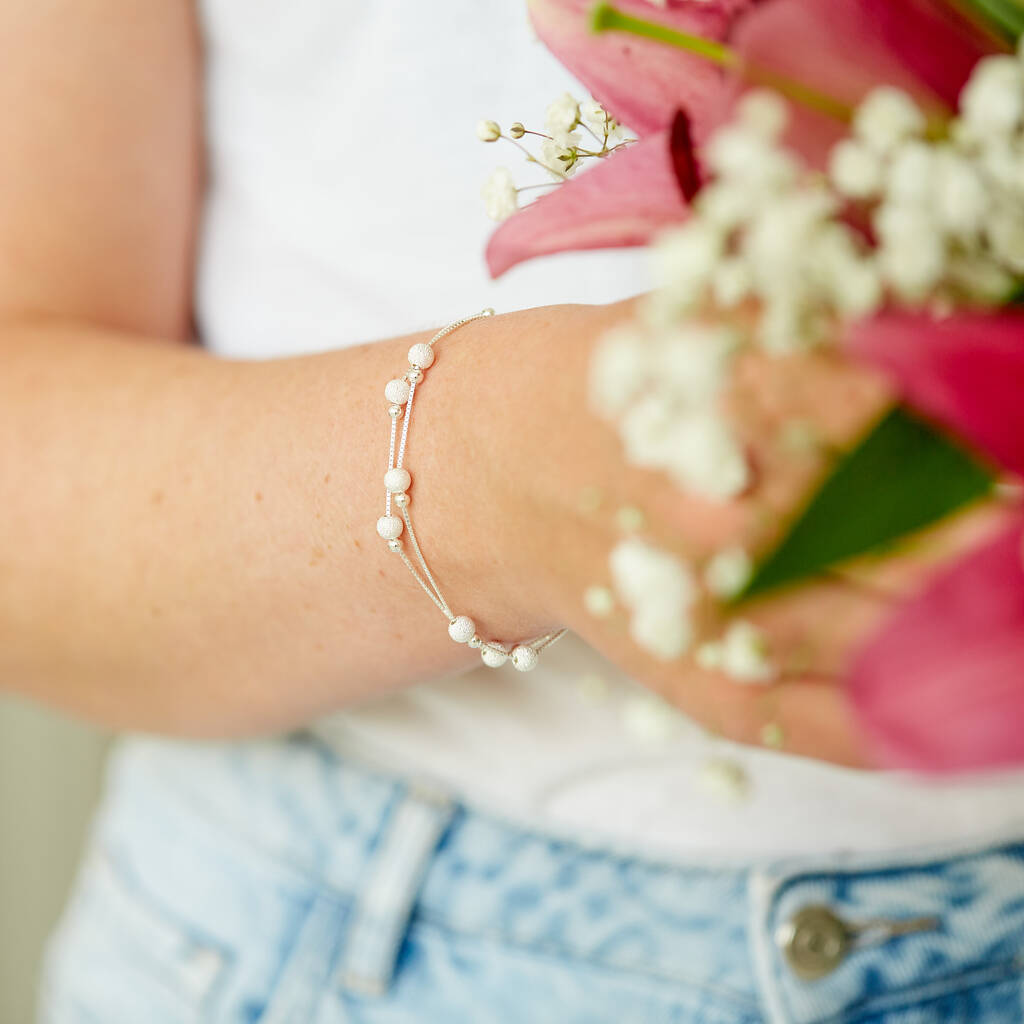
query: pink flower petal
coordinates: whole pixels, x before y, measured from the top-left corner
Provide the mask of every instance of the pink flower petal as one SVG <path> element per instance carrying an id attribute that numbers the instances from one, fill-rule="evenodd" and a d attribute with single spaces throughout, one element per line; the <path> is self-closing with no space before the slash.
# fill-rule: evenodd
<path id="1" fill-rule="evenodd" d="M 738 21 L 733 34 L 733 44 L 750 64 L 804 84 L 853 107 L 874 87 L 886 83 L 906 90 L 928 106 L 955 110 L 957 97 L 977 60 L 993 50 L 993 43 L 952 10 L 952 5 L 934 0 L 774 0 L 760 4 Z M 842 133 L 842 126 L 831 118 L 800 107 L 788 141 L 815 164 L 820 164 L 829 147 Z"/>
<path id="2" fill-rule="evenodd" d="M 848 335 L 849 348 L 854 355 L 885 371 L 896 380 L 908 404 L 947 427 L 1009 470 L 1024 474 L 1024 314 L 1006 313 L 998 315 L 961 314 L 939 321 L 924 315 L 888 314 L 852 325 Z"/>
<path id="3" fill-rule="evenodd" d="M 704 116 L 723 83 L 723 71 L 705 60 L 660 43 L 617 32 L 594 34 L 589 30 L 589 14 L 595 0 L 529 0 L 531 18 L 540 38 L 555 55 L 619 121 L 641 136 L 664 129 L 679 108 L 686 109 L 694 120 L 695 137 L 702 140 L 706 135 Z M 668 0 L 663 9 L 645 0 L 616 0 L 616 6 L 625 13 L 660 23 L 677 30 L 716 40 L 725 39 L 734 20 L 759 0 Z"/>
<path id="4" fill-rule="evenodd" d="M 855 104 L 873 86 L 884 83 L 899 86 L 924 99 L 954 109 L 960 91 L 978 59 L 992 51 L 992 44 L 952 10 L 951 5 L 925 0 L 774 0 L 757 6 L 736 28 L 735 44 L 749 61 L 800 81 L 841 100 Z"/>
<path id="5" fill-rule="evenodd" d="M 523 209 L 500 226 L 492 236 L 487 249 L 487 260 L 491 275 L 497 277 L 512 266 L 527 259 L 567 250 L 593 249 L 644 244 L 660 229 L 686 218 L 688 210 L 672 158 L 671 133 L 666 131 L 631 145 L 561 185 L 552 192 Z"/>
<path id="6" fill-rule="evenodd" d="M 905 604 L 856 659 L 848 684 L 853 706 L 871 748 L 883 766 L 933 772 L 945 772 L 1023 764 L 1024 751 L 1024 526 L 1017 516 L 1012 526 L 936 578 L 918 597 Z"/>

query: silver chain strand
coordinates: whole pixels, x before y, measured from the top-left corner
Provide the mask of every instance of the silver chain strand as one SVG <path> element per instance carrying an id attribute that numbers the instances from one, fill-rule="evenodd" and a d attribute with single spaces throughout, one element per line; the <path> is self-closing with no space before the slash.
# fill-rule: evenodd
<path id="1" fill-rule="evenodd" d="M 535 666 L 540 653 L 566 634 L 566 629 L 555 630 L 521 644 L 507 645 L 479 637 L 469 616 L 455 616 L 424 556 L 411 519 L 410 498 L 406 490 L 411 484 L 411 476 L 401 474 L 406 451 L 416 387 L 425 379 L 425 373 L 434 360 L 434 344 L 468 323 L 495 315 L 492 308 L 480 312 L 453 322 L 438 331 L 427 344 L 414 345 L 409 354 L 410 368 L 403 377 L 390 381 L 385 393 L 389 401 L 391 422 L 384 516 L 378 522 L 378 533 L 399 556 L 418 584 L 449 622 L 449 632 L 453 639 L 479 649 L 485 663 L 495 668 L 509 658 L 518 669 L 527 670 Z M 400 537 L 403 532 L 407 533 L 419 566 L 415 565 L 406 552 Z M 398 433 L 398 418 L 404 418 L 400 439 Z M 400 518 L 392 514 L 395 503 L 400 513 Z M 398 473 L 397 481 L 391 478 Z"/>

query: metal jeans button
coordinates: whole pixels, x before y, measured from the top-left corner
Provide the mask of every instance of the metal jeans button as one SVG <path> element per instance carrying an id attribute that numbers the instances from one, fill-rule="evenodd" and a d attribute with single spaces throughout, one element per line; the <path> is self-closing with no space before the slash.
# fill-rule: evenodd
<path id="1" fill-rule="evenodd" d="M 799 978 L 809 981 L 824 977 L 836 969 L 843 961 L 851 947 L 852 935 L 851 929 L 827 907 L 813 905 L 801 909 L 779 929 L 777 940 L 790 967 Z"/>

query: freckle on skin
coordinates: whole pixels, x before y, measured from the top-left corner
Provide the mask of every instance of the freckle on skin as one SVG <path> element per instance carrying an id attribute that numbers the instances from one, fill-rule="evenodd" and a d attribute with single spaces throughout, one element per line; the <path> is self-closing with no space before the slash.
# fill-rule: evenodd
<path id="1" fill-rule="evenodd" d="M 355 548 L 358 550 L 362 550 L 362 546 L 361 542 L 357 539 L 354 539 L 353 543 L 354 543 Z"/>
<path id="2" fill-rule="evenodd" d="M 317 546 L 312 549 L 309 565 L 312 566 L 323 560 L 325 556 L 325 552 L 323 548 L 319 546 Z"/>
<path id="3" fill-rule="evenodd" d="M 163 490 L 154 490 L 151 496 L 151 503 L 154 505 L 158 505 L 162 503 L 165 496 Z"/>
<path id="4" fill-rule="evenodd" d="M 330 473 L 326 474 L 324 478 L 324 482 L 325 484 L 329 482 L 330 480 Z"/>
<path id="5" fill-rule="evenodd" d="M 254 495 L 254 500 L 257 502 L 261 502 L 263 498 L 262 493 L 257 491 Z"/>

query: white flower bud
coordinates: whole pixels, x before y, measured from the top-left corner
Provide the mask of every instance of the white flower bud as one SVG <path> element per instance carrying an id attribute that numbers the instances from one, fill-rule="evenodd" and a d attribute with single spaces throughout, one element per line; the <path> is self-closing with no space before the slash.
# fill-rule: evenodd
<path id="1" fill-rule="evenodd" d="M 992 56 L 979 61 L 960 96 L 961 117 L 970 135 L 982 140 L 995 136 L 1007 135 L 1015 131 L 1024 117 L 1024 66 L 1013 56 Z"/>
<path id="2" fill-rule="evenodd" d="M 670 432 L 665 453 L 665 468 L 671 478 L 687 491 L 712 500 L 725 500 L 736 497 L 746 489 L 750 480 L 750 468 L 744 451 L 731 432 L 724 418 L 711 410 L 690 413 L 677 419 Z"/>
<path id="3" fill-rule="evenodd" d="M 583 120 L 593 128 L 602 131 L 609 120 L 609 116 L 607 112 L 599 103 L 594 100 L 589 100 L 581 104 L 579 109 Z"/>
<path id="4" fill-rule="evenodd" d="M 630 636 L 640 647 L 660 660 L 669 661 L 682 657 L 689 649 L 693 641 L 694 630 L 688 610 L 644 606 L 633 614 L 630 621 Z"/>
<path id="5" fill-rule="evenodd" d="M 721 671 L 735 681 L 748 684 L 767 684 L 777 677 L 777 669 L 769 659 L 769 646 L 766 634 L 755 626 L 744 620 L 738 620 L 731 625 L 721 641 Z"/>
<path id="6" fill-rule="evenodd" d="M 579 122 L 579 105 L 576 99 L 569 93 L 565 92 L 548 106 L 545 117 L 545 126 L 548 132 L 553 136 L 563 135 L 572 131 Z"/>
<path id="7" fill-rule="evenodd" d="M 908 140 L 894 149 L 888 172 L 886 185 L 888 198 L 902 203 L 922 205 L 931 205 L 936 159 L 934 148 L 918 140 Z"/>
<path id="8" fill-rule="evenodd" d="M 496 221 L 504 220 L 517 210 L 518 193 L 510 173 L 506 168 L 497 168 L 486 181 L 481 191 L 481 195 L 485 202 L 487 215 Z"/>
<path id="9" fill-rule="evenodd" d="M 737 119 L 746 127 L 764 139 L 773 142 L 778 140 L 786 129 L 789 119 L 789 110 L 786 102 L 778 93 L 763 89 L 755 89 L 746 93 L 741 99 L 737 108 Z"/>
<path id="10" fill-rule="evenodd" d="M 589 394 L 592 407 L 598 415 L 610 419 L 622 415 L 636 396 L 643 390 L 654 367 L 651 349 L 644 333 L 632 325 L 621 325 L 608 330 L 599 340 L 590 363 L 590 381 Z"/>
<path id="11" fill-rule="evenodd" d="M 934 189 L 937 216 L 943 228 L 952 234 L 962 238 L 974 236 L 982 229 L 989 206 L 989 196 L 979 173 L 971 162 L 950 152 L 943 152 L 936 163 Z"/>
<path id="12" fill-rule="evenodd" d="M 526 127 L 520 122 L 515 122 L 510 126 L 509 135 L 514 139 L 521 139 L 526 133 Z"/>
<path id="13" fill-rule="evenodd" d="M 501 130 L 499 124 L 493 120 L 486 119 L 478 122 L 477 127 L 477 135 L 480 140 L 486 142 L 493 142 L 499 139 L 501 135 Z"/>
<path id="14" fill-rule="evenodd" d="M 898 144 L 907 139 L 921 134 L 926 126 L 925 117 L 915 102 L 905 91 L 889 86 L 884 86 L 873 90 L 861 104 L 855 114 L 853 125 L 855 134 L 872 149 L 885 156 Z"/>
<path id="15" fill-rule="evenodd" d="M 874 197 L 882 186 L 882 164 L 876 153 L 864 144 L 852 139 L 845 139 L 835 146 L 830 156 L 829 169 L 831 180 L 839 192 L 848 198 L 862 200 Z"/>
<path id="16" fill-rule="evenodd" d="M 746 551 L 740 547 L 730 547 L 717 552 L 708 563 L 704 571 L 704 581 L 710 593 L 717 598 L 728 599 L 740 593 L 749 581 L 753 572 L 753 563 Z"/>

